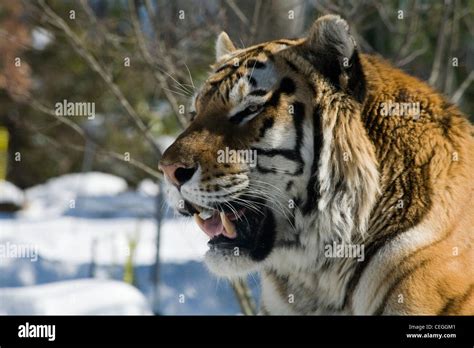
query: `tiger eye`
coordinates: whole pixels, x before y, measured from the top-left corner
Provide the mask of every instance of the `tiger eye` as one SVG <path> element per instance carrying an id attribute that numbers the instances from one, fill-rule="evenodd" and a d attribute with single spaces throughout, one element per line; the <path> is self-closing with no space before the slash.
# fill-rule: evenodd
<path id="1" fill-rule="evenodd" d="M 250 105 L 248 108 L 249 111 L 252 112 L 256 112 L 259 108 L 259 106 L 257 105 Z"/>

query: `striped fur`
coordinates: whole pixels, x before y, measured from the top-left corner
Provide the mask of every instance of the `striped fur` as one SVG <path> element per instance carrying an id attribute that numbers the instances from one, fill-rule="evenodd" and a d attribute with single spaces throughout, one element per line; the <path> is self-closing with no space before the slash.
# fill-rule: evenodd
<path id="1" fill-rule="evenodd" d="M 257 254 L 235 256 L 229 253 L 208 252 L 205 263 L 219 276 L 238 277 L 257 270 L 262 276 L 262 314 L 474 314 L 474 263 L 473 240 L 474 212 L 472 201 L 474 166 L 473 128 L 459 110 L 424 83 L 396 69 L 378 57 L 360 54 L 344 20 L 337 16 L 324 16 L 316 21 L 306 39 L 273 41 L 244 49 L 236 49 L 226 34 L 221 34 L 216 45 L 218 58 L 212 73 L 194 98 L 193 107 L 196 116 L 190 126 L 164 154 L 163 161 L 169 163 L 198 161 L 199 171 L 180 190 L 169 187 L 171 196 L 205 206 L 219 199 L 236 199 L 241 192 L 265 195 L 270 212 L 263 218 L 264 250 Z M 255 168 L 240 164 L 216 164 L 215 152 L 225 147 L 256 150 L 259 162 Z M 421 103 L 418 118 L 382 113 L 384 105 L 394 103 Z M 328 247 L 337 246 L 363 246 L 363 258 L 344 255 L 333 257 L 327 255 Z"/>

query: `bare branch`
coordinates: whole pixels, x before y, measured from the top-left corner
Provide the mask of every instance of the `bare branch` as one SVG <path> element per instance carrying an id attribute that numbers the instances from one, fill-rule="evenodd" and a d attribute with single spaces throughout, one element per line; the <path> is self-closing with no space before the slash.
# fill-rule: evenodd
<path id="1" fill-rule="evenodd" d="M 428 50 L 428 46 L 425 44 L 424 46 L 412 52 L 412 53 L 405 57 L 397 61 L 396 65 L 399 67 L 401 67 L 407 64 L 408 64 L 419 56 L 423 54 Z"/>
<path id="2" fill-rule="evenodd" d="M 240 9 L 234 1 L 235 0 L 226 0 L 226 2 L 231 9 L 233 10 L 236 15 L 245 25 L 249 25 L 249 21 L 247 17 L 245 15 Z"/>
<path id="3" fill-rule="evenodd" d="M 81 40 L 72 30 L 63 19 L 56 14 L 43 0 L 39 0 L 39 4 L 44 10 L 49 22 L 53 25 L 61 29 L 68 39 L 73 48 L 80 56 L 84 58 L 91 68 L 98 73 L 103 80 L 118 100 L 127 113 L 129 117 L 135 125 L 142 133 L 152 146 L 158 157 L 161 157 L 161 152 L 153 137 L 149 132 L 148 128 L 130 104 L 118 86 L 114 82 L 112 78 L 89 51 Z"/>
<path id="4" fill-rule="evenodd" d="M 412 7 L 409 12 L 410 13 L 408 26 L 404 25 L 402 26 L 407 29 L 405 30 L 404 37 L 402 41 L 403 45 L 397 50 L 398 52 L 396 59 L 396 61 L 404 61 L 408 57 L 412 55 L 411 53 L 409 56 L 408 52 L 417 37 L 416 33 L 418 29 L 420 16 L 419 15 L 420 7 L 418 1 L 414 1 Z M 400 20 L 400 25 L 402 22 Z"/>
<path id="5" fill-rule="evenodd" d="M 244 315 L 256 315 L 256 307 L 253 301 L 251 293 L 246 280 L 238 279 L 239 280 L 229 281 L 234 291 L 234 293 L 238 301 L 242 311 Z"/>
<path id="6" fill-rule="evenodd" d="M 260 12 L 262 7 L 262 0 L 256 0 L 255 3 L 254 11 L 252 21 L 252 25 L 250 30 L 250 34 L 253 38 L 256 35 L 258 27 L 258 21 L 260 16 Z"/>
<path id="7" fill-rule="evenodd" d="M 455 70 L 452 65 L 452 60 L 454 56 L 455 56 L 459 46 L 459 21 L 460 17 L 459 15 L 460 11 L 459 1 L 455 1 L 452 16 L 451 24 L 450 28 L 449 51 L 446 64 L 451 67 L 446 72 L 446 76 L 444 86 L 444 94 L 449 95 L 453 92 L 455 79 Z"/>
<path id="8" fill-rule="evenodd" d="M 474 79 L 474 71 L 471 71 L 467 78 L 466 78 L 460 86 L 454 93 L 452 96 L 450 101 L 453 103 L 458 104 L 458 103 L 461 99 L 464 93 L 470 85 L 471 83 Z"/>
<path id="9" fill-rule="evenodd" d="M 154 170 L 150 167 L 141 162 L 137 161 L 132 158 L 126 160 L 123 154 L 118 153 L 108 150 L 97 148 L 96 156 L 109 158 L 121 161 L 131 165 L 134 167 L 155 178 L 161 180 L 163 180 L 162 173 Z M 71 144 L 59 143 L 49 136 L 37 130 L 36 129 L 36 133 L 42 136 L 50 142 L 60 148 L 69 148 L 75 151 L 82 152 L 86 151 L 84 146 Z"/>
<path id="10" fill-rule="evenodd" d="M 105 149 L 100 146 L 89 137 L 87 135 L 81 127 L 67 118 L 56 115 L 55 111 L 42 104 L 42 103 L 30 96 L 26 103 L 34 109 L 39 111 L 42 113 L 55 117 L 58 121 L 71 129 L 85 140 L 86 140 L 95 146 L 98 150 L 98 155 L 104 156 L 120 160 L 123 162 L 129 163 L 133 166 L 158 179 L 162 179 L 162 174 L 145 164 L 132 158 L 126 161 L 124 155 L 110 150 Z M 65 146 L 78 151 L 84 151 L 84 146 L 82 146 L 71 144 L 61 144 L 61 146 Z M 39 132 L 38 128 L 36 131 Z"/>
<path id="11" fill-rule="evenodd" d="M 392 33 L 396 31 L 395 27 L 390 21 L 390 19 L 387 13 L 386 12 L 384 5 L 378 2 L 375 2 L 375 7 L 377 10 L 382 21 L 389 30 L 391 34 Z"/>
<path id="12" fill-rule="evenodd" d="M 176 117 L 183 128 L 187 126 L 187 121 L 185 117 L 179 111 L 179 106 L 178 102 L 172 93 L 170 89 L 165 77 L 158 72 L 153 59 L 146 45 L 145 39 L 141 30 L 139 22 L 137 15 L 137 10 L 134 0 L 128 0 L 129 8 L 133 27 L 140 51 L 143 58 L 147 64 L 153 71 L 153 75 L 158 82 L 163 92 L 170 104 Z"/>
<path id="13" fill-rule="evenodd" d="M 441 63 L 443 60 L 443 55 L 445 51 L 446 41 L 446 36 L 448 19 L 451 12 L 452 4 L 452 0 L 445 0 L 445 5 L 446 9 L 443 10 L 443 16 L 441 20 L 436 47 L 435 56 L 433 64 L 431 73 L 428 81 L 431 86 L 437 87 L 441 74 Z"/>
<path id="14" fill-rule="evenodd" d="M 36 110 L 54 117 L 60 122 L 64 124 L 73 130 L 84 139 L 88 138 L 87 137 L 84 131 L 79 125 L 64 117 L 58 116 L 55 112 L 54 110 L 48 108 L 40 102 L 32 97 L 30 95 L 26 100 L 25 102 L 30 106 Z"/>
<path id="15" fill-rule="evenodd" d="M 100 23 L 94 13 L 87 0 L 80 0 L 80 3 L 94 29 L 94 33 L 101 35 L 103 39 L 109 41 L 115 48 L 119 49 L 121 48 L 117 37 L 108 32 L 104 25 Z"/>
<path id="16" fill-rule="evenodd" d="M 153 11 L 153 6 L 150 0 L 145 0 L 144 3 L 146 10 L 147 16 L 149 17 L 151 25 L 153 28 L 155 34 L 159 33 L 158 32 L 158 30 L 156 26 L 157 20 L 155 11 Z"/>

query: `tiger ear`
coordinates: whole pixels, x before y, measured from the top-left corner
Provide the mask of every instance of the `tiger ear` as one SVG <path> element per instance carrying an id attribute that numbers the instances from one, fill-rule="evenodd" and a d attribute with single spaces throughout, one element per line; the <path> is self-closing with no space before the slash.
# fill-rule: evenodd
<path id="1" fill-rule="evenodd" d="M 216 59 L 217 61 L 221 59 L 224 55 L 231 53 L 231 52 L 236 50 L 235 46 L 234 45 L 230 39 L 227 33 L 223 32 L 221 32 L 218 37 L 216 43 Z"/>
<path id="2" fill-rule="evenodd" d="M 349 27 L 346 21 L 337 15 L 326 15 L 316 20 L 313 24 L 307 39 L 307 45 L 314 51 L 318 53 L 336 58 L 340 61 L 344 58 L 350 59 L 354 53 L 356 46 L 355 41 L 349 32 Z"/>
<path id="3" fill-rule="evenodd" d="M 359 101 L 362 101 L 365 91 L 365 81 L 360 62 L 356 42 L 350 33 L 348 23 L 338 15 L 326 15 L 316 20 L 311 28 L 305 44 L 310 53 L 310 59 L 317 70 L 330 79 L 333 84 L 352 95 Z"/>

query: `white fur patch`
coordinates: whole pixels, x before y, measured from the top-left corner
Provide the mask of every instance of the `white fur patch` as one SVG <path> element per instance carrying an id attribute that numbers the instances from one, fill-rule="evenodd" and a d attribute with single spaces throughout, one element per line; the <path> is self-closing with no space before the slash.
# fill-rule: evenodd
<path id="1" fill-rule="evenodd" d="M 282 298 L 275 287 L 275 285 L 271 279 L 262 274 L 262 298 L 263 304 L 266 308 L 271 310 L 271 314 L 282 315 L 294 315 L 298 314 L 290 306 L 288 299 Z"/>
<path id="2" fill-rule="evenodd" d="M 244 109 L 252 103 L 263 104 L 268 98 L 261 96 L 248 96 L 253 90 L 262 89 L 267 91 L 271 91 L 277 81 L 277 76 L 274 65 L 268 60 L 262 61 L 265 65 L 265 68 L 255 69 L 249 68 L 247 74 L 243 76 L 238 80 L 236 82 L 229 93 L 230 101 L 233 107 L 228 115 L 232 115 Z M 251 76 L 256 82 L 256 87 L 252 86 L 248 81 Z"/>
<path id="3" fill-rule="evenodd" d="M 380 191 L 379 184 L 379 174 L 373 151 L 369 143 L 359 146 L 349 143 L 350 139 L 340 140 L 348 136 L 338 136 L 339 143 L 334 142 L 335 133 L 343 131 L 335 129 L 338 117 L 357 117 L 340 108 L 336 105 L 323 112 L 323 148 L 321 152 L 318 178 L 320 183 L 320 199 L 318 203 L 319 216 L 318 221 L 320 233 L 327 233 L 336 234 L 344 240 L 349 243 L 354 232 L 364 234 L 370 213 Z M 336 185 L 343 183 L 342 187 L 338 190 Z M 341 158 L 347 155 L 347 161 Z M 352 127 L 357 125 L 354 121 Z M 357 136 L 363 137 L 365 135 L 361 134 Z M 363 127 L 359 125 L 362 131 Z"/>
<path id="4" fill-rule="evenodd" d="M 387 273 L 405 257 L 417 250 L 436 241 L 440 238 L 439 233 L 433 233 L 433 231 L 443 229 L 437 229 L 428 215 L 424 222 L 401 234 L 396 237 L 389 243 L 382 247 L 370 261 L 369 265 L 365 269 L 359 281 L 353 296 L 353 312 L 357 315 L 371 315 L 379 306 L 392 282 L 384 282 Z"/>

